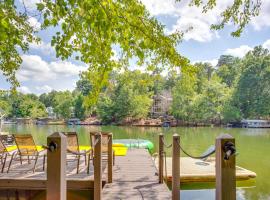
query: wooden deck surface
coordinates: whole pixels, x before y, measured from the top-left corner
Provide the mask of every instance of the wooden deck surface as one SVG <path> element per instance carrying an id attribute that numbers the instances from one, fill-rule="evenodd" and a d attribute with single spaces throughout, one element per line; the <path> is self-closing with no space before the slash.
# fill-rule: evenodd
<path id="1" fill-rule="evenodd" d="M 7 168 L 9 163 L 9 159 L 7 160 L 5 169 L 4 173 L 0 173 L 0 189 L 18 189 L 41 190 L 46 190 L 46 167 L 44 172 L 42 169 L 42 162 L 43 157 L 41 155 L 38 160 L 36 170 L 34 174 L 32 170 L 34 162 L 32 159 L 30 164 L 28 164 L 27 160 L 23 161 L 22 166 L 17 158 L 12 164 L 9 173 L 7 173 Z M 68 161 L 66 174 L 67 184 L 67 188 L 74 190 L 86 190 L 93 189 L 94 185 L 93 166 L 91 161 L 90 173 L 87 175 L 87 168 L 84 161 L 84 158 L 81 158 L 80 165 L 80 171 L 77 175 L 76 170 L 77 159 L 74 159 L 74 156 L 68 156 Z M 104 162 L 103 167 L 104 171 L 106 166 Z M 104 181 L 103 184 L 105 184 L 106 177 L 103 178 Z M 108 174 L 104 173 L 104 177 Z"/>
<path id="2" fill-rule="evenodd" d="M 159 184 L 157 170 L 153 161 L 150 155 L 147 150 L 143 149 L 129 149 L 126 156 L 116 157 L 115 165 L 113 168 L 113 183 L 105 185 L 102 192 L 102 199 L 107 200 L 118 200 L 116 199 L 126 200 L 130 199 L 135 200 L 147 199 L 152 200 L 162 200 L 171 199 L 171 193 L 165 184 Z"/>

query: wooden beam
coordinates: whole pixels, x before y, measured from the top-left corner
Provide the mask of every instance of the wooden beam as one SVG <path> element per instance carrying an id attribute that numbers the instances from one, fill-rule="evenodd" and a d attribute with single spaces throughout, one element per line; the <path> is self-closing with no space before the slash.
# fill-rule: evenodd
<path id="1" fill-rule="evenodd" d="M 0 190 L 3 189 L 13 189 L 32 190 L 46 190 L 47 186 L 47 182 L 46 180 L 36 179 L 0 179 Z M 93 190 L 94 188 L 94 179 L 90 180 L 67 180 L 67 189 L 70 190 Z M 106 182 L 104 179 L 102 182 L 102 186 L 103 186 L 107 183 Z"/>
<path id="2" fill-rule="evenodd" d="M 108 183 L 112 183 L 113 177 L 113 154 L 112 143 L 113 137 L 112 133 L 109 133 L 108 136 Z"/>
<path id="3" fill-rule="evenodd" d="M 102 138 L 101 133 L 96 133 L 95 135 L 94 158 L 94 199 L 97 200 L 101 200 L 102 198 Z"/>
<path id="4" fill-rule="evenodd" d="M 235 155 L 230 156 L 229 159 L 225 159 L 225 146 L 229 141 L 231 144 L 235 144 L 235 139 L 231 136 L 227 134 L 219 135 L 216 139 L 216 200 L 235 200 L 236 198 L 236 178 L 235 159 Z"/>
<path id="5" fill-rule="evenodd" d="M 172 200 L 179 200 L 180 198 L 180 146 L 179 148 L 180 142 L 180 137 L 178 134 L 174 134 L 173 137 L 172 154 L 173 152 L 172 159 Z"/>
<path id="6" fill-rule="evenodd" d="M 159 135 L 159 183 L 163 183 L 164 179 L 163 175 L 164 165 L 163 155 L 164 153 L 164 147 L 163 143 L 164 139 L 164 136 L 161 132 Z"/>
<path id="7" fill-rule="evenodd" d="M 49 148 L 47 151 L 47 192 L 46 194 L 47 200 L 66 200 L 66 192 L 67 188 L 66 179 L 66 160 L 67 144 L 67 140 L 65 135 L 61 133 L 57 132 L 50 135 L 47 139 L 47 145 Z"/>

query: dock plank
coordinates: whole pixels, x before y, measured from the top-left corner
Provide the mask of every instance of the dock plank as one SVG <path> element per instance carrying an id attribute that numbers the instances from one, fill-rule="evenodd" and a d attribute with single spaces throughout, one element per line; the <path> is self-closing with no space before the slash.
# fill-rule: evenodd
<path id="1" fill-rule="evenodd" d="M 14 189 L 37 190 L 45 190 L 46 188 L 47 177 L 46 172 L 42 170 L 42 157 L 39 157 L 37 164 L 36 171 L 34 174 L 32 171 L 33 165 L 33 161 L 29 164 L 25 160 L 21 166 L 19 159 L 13 162 L 9 173 L 7 173 L 7 167 L 10 161 L 11 160 L 7 160 L 7 164 L 5 168 L 4 173 L 0 173 L 0 189 Z M 91 173 L 87 174 L 87 168 L 85 164 L 83 159 L 81 159 L 80 166 L 80 170 L 78 174 L 76 173 L 77 161 L 73 156 L 68 156 L 68 161 L 66 174 L 67 184 L 67 189 L 78 190 L 92 190 L 94 187 L 94 183 L 93 166 L 91 162 L 90 172 Z M 106 174 L 104 173 L 103 182 L 104 186 L 106 182 Z M 103 171 L 106 167 L 105 161 L 103 165 Z"/>
<path id="2" fill-rule="evenodd" d="M 126 156 L 116 157 L 115 165 L 113 171 L 113 183 L 105 185 L 102 192 L 102 197 L 104 200 L 121 199 L 127 199 L 138 200 L 142 199 L 161 200 L 171 199 L 171 192 L 165 184 L 159 184 L 157 170 L 153 161 L 150 155 L 147 150 L 143 149 L 129 149 Z"/>

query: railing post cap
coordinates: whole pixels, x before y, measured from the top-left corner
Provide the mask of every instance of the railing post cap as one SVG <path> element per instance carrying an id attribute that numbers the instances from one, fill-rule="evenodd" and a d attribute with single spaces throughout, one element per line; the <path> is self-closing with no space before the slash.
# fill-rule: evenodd
<path id="1" fill-rule="evenodd" d="M 179 134 L 175 133 L 174 132 L 173 137 L 179 137 Z"/>
<path id="2" fill-rule="evenodd" d="M 217 139 L 233 139 L 234 137 L 229 134 L 220 134 L 220 135 L 215 138 Z"/>
<path id="3" fill-rule="evenodd" d="M 51 138 L 66 138 L 66 135 L 61 132 L 55 132 L 47 137 Z"/>
<path id="4" fill-rule="evenodd" d="M 163 133 L 159 133 L 159 136 L 163 136 Z"/>

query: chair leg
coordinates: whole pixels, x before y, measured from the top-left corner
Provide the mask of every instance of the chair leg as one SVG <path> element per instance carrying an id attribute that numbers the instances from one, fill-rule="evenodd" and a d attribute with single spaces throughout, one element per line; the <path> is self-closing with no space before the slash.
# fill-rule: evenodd
<path id="1" fill-rule="evenodd" d="M 4 153 L 2 153 L 1 158 L 1 164 L 3 164 L 3 161 Z"/>
<path id="2" fill-rule="evenodd" d="M 20 157 L 20 162 L 22 166 L 22 157 L 23 156 L 19 155 Z"/>
<path id="3" fill-rule="evenodd" d="M 2 168 L 1 173 L 5 172 L 4 171 L 5 166 L 7 157 L 7 153 L 6 152 L 5 156 Z"/>
<path id="4" fill-rule="evenodd" d="M 39 155 L 40 154 L 37 154 L 35 160 L 34 166 L 33 169 L 33 173 L 35 173 L 35 170 L 37 162 Z"/>
<path id="5" fill-rule="evenodd" d="M 11 157 L 11 158 L 8 168 L 7 173 L 9 173 L 10 168 L 15 154 L 14 152 Z"/>
<path id="6" fill-rule="evenodd" d="M 31 164 L 30 159 L 28 154 L 27 158 L 28 160 L 28 164 Z"/>
<path id="7" fill-rule="evenodd" d="M 90 154 L 88 154 L 88 158 L 87 169 L 87 174 L 91 173 L 90 172 L 90 158 L 91 160 Z"/>
<path id="8" fill-rule="evenodd" d="M 46 159 L 46 153 L 43 158 L 43 171 L 45 171 L 45 167 Z"/>
<path id="9" fill-rule="evenodd" d="M 113 150 L 113 167 L 115 164 L 115 152 Z"/>
<path id="10" fill-rule="evenodd" d="M 85 159 L 85 165 L 87 165 L 87 155 L 86 154 L 84 155 Z"/>
<path id="11" fill-rule="evenodd" d="M 77 168 L 77 175 L 79 173 L 79 169 L 80 161 L 80 155 L 78 155 Z"/>

